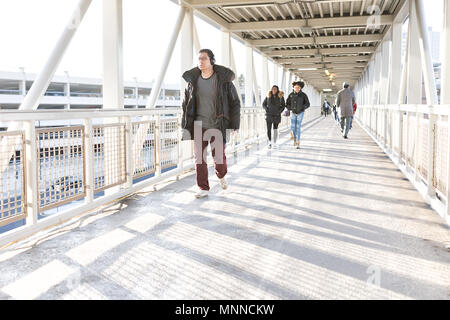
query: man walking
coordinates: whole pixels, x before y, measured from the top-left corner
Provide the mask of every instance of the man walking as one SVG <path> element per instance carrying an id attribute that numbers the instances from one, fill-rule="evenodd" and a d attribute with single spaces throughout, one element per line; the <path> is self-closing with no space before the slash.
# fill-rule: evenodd
<path id="1" fill-rule="evenodd" d="M 348 83 L 344 82 L 343 85 L 343 89 L 337 93 L 336 104 L 339 109 L 341 130 L 343 136 L 346 140 L 348 138 L 348 134 L 350 127 L 350 121 L 353 114 L 353 106 L 356 102 L 355 101 L 355 97 L 353 91 L 350 90 Z"/>
<path id="2" fill-rule="evenodd" d="M 226 67 L 215 64 L 215 58 L 213 52 L 208 49 L 201 49 L 198 55 L 198 66 L 184 73 L 183 78 L 187 83 L 182 104 L 183 112 L 182 124 L 183 134 L 183 140 L 194 140 L 194 155 L 196 166 L 196 178 L 199 189 L 195 195 L 197 199 L 208 195 L 210 188 L 208 180 L 208 170 L 206 158 L 206 150 L 210 143 L 216 174 L 219 179 L 222 189 L 227 189 L 228 185 L 225 176 L 227 172 L 227 166 L 225 152 L 225 145 L 230 137 L 230 131 L 236 132 L 240 125 L 240 101 L 235 87 L 232 82 L 235 77 L 234 72 Z"/>
<path id="3" fill-rule="evenodd" d="M 332 109 L 333 109 L 334 118 L 337 123 L 341 123 L 340 122 L 338 115 L 336 104 L 334 104 Z"/>
<path id="4" fill-rule="evenodd" d="M 330 107 L 329 103 L 328 102 L 326 98 L 324 101 L 323 108 L 325 117 L 326 117 L 329 111 Z"/>

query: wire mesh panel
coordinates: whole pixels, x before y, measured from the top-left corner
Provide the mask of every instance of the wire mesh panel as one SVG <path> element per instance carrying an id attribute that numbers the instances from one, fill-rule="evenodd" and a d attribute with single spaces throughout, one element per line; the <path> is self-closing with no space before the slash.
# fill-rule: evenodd
<path id="1" fill-rule="evenodd" d="M 433 176 L 433 186 L 437 189 L 444 194 L 446 193 L 447 183 L 447 156 L 449 151 L 448 140 L 448 126 L 447 122 L 437 121 L 435 128 L 435 162 Z"/>
<path id="2" fill-rule="evenodd" d="M 392 118 L 392 114 L 390 110 L 387 110 L 386 123 L 386 140 L 388 145 L 392 147 L 392 138 L 393 138 L 391 134 L 390 127 L 391 129 Z"/>
<path id="3" fill-rule="evenodd" d="M 386 136 L 388 135 L 387 131 L 388 111 L 386 110 L 381 110 L 380 113 L 380 117 L 381 129 L 380 127 L 381 132 L 381 136 L 382 140 L 387 142 L 388 137 Z"/>
<path id="4" fill-rule="evenodd" d="M 375 110 L 376 120 L 375 127 L 377 134 L 377 138 L 378 136 L 379 140 L 382 140 L 382 128 L 381 130 L 382 124 L 382 118 L 381 120 L 382 111 L 378 109 Z"/>
<path id="5" fill-rule="evenodd" d="M 94 192 L 98 192 L 114 186 L 122 184 L 126 182 L 126 161 L 125 138 L 125 124 L 111 124 L 107 125 L 99 125 L 93 126 L 94 138 L 93 146 L 94 160 Z"/>
<path id="6" fill-rule="evenodd" d="M 85 197 L 84 156 L 84 127 L 77 127 L 51 128 L 36 130 L 36 142 L 38 153 L 38 182 L 39 190 L 38 194 L 39 200 L 38 205 L 39 211 L 44 211 L 81 198 Z"/>
<path id="7" fill-rule="evenodd" d="M 407 143 L 408 139 L 407 134 L 407 115 L 402 113 L 403 120 L 402 135 L 402 152 L 401 157 L 402 159 L 406 159 Z"/>
<path id="8" fill-rule="evenodd" d="M 428 130 L 428 119 L 420 119 L 419 128 L 419 153 L 418 166 L 419 174 L 426 180 L 428 173 L 428 168 L 427 170 L 428 164 L 429 150 L 428 135 L 429 137 Z"/>
<path id="9" fill-rule="evenodd" d="M 264 136 L 266 132 L 267 128 L 266 130 L 267 127 L 265 119 L 265 112 L 258 111 L 260 112 L 256 112 L 255 119 L 256 117 L 257 125 L 257 129 L 258 137 Z"/>
<path id="10" fill-rule="evenodd" d="M 415 159 L 414 158 L 415 154 L 415 150 L 418 146 L 414 145 L 416 144 L 416 136 L 418 133 L 416 129 L 416 115 L 410 115 L 409 120 L 409 134 L 407 138 L 408 140 L 409 149 L 408 151 L 407 160 L 410 166 L 414 168 L 414 163 Z"/>
<path id="11" fill-rule="evenodd" d="M 25 162 L 24 153 L 24 137 L 22 132 L 15 132 L 6 132 L 0 133 L 0 171 L 1 175 L 0 180 L 0 226 L 19 220 L 26 218 L 26 207 L 24 167 Z"/>
<path id="12" fill-rule="evenodd" d="M 155 126 L 156 122 L 153 120 L 151 121 L 137 122 L 133 123 L 132 127 L 133 145 L 134 165 L 133 174 L 133 178 L 137 178 L 151 174 L 155 172 L 156 168 L 155 164 L 156 154 L 155 142 L 154 138 L 155 130 Z"/>
<path id="13" fill-rule="evenodd" d="M 399 126 L 397 125 L 399 121 L 400 114 L 397 112 L 393 112 L 392 118 L 393 124 L 393 131 L 392 129 L 393 138 L 392 136 L 393 142 L 393 149 L 398 155 L 399 149 Z"/>
<path id="14" fill-rule="evenodd" d="M 179 141 L 178 132 L 178 119 L 164 119 L 160 121 L 161 126 L 160 133 L 160 161 L 162 170 L 171 167 L 178 165 L 178 145 Z"/>
<path id="15" fill-rule="evenodd" d="M 290 118 L 286 116 L 282 115 L 281 120 L 280 128 L 281 127 L 282 128 L 289 128 L 290 126 Z"/>
<path id="16" fill-rule="evenodd" d="M 267 124 L 266 121 L 265 112 L 261 112 L 263 113 L 260 113 L 260 121 L 261 135 L 265 135 L 266 133 Z M 286 119 L 282 119 L 285 118 L 287 118 L 286 117 L 282 115 L 281 117 L 281 121 L 279 125 L 279 129 L 281 129 L 281 130 L 285 127 Z"/>
<path id="17" fill-rule="evenodd" d="M 240 128 L 238 138 L 237 136 L 238 143 L 244 142 L 248 137 L 248 116 L 245 112 L 241 112 L 240 119 Z"/>

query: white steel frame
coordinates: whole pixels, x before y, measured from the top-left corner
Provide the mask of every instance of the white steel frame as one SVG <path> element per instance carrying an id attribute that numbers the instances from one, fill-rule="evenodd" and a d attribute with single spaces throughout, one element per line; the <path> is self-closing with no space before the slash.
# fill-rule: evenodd
<path id="1" fill-rule="evenodd" d="M 374 54 L 365 71 L 355 86 L 356 95 L 360 104 L 356 114 L 356 119 L 411 181 L 429 204 L 450 224 L 450 151 L 447 151 L 446 166 L 447 170 L 446 189 L 445 194 L 441 194 L 433 187 L 433 175 L 435 168 L 435 142 L 436 137 L 435 126 L 438 119 L 442 122 L 449 122 L 450 100 L 449 62 L 450 58 L 450 27 L 449 23 L 450 9 L 450 0 L 444 0 L 444 23 L 443 36 L 444 42 L 441 48 L 442 65 L 441 100 L 441 105 L 438 105 L 437 93 L 425 17 L 423 0 L 411 0 L 406 2 L 404 7 L 394 19 L 390 32 L 386 35 L 378 49 L 381 54 Z M 428 120 L 428 151 L 427 176 L 421 178 L 418 170 L 420 135 L 419 127 L 424 118 Z M 409 15 L 409 25 L 404 66 L 401 70 L 401 42 L 402 24 Z M 380 64 L 384 66 L 389 65 L 387 83 L 383 89 L 381 99 L 377 96 L 379 71 L 376 66 Z M 422 104 L 422 74 L 424 81 L 426 104 Z M 410 116 L 415 116 L 416 121 L 412 128 L 409 120 Z M 383 67 L 380 78 L 385 79 L 386 71 Z M 413 167 L 408 161 L 408 156 L 412 156 Z M 406 126 L 406 137 L 402 132 L 404 124 Z M 394 140 L 398 146 L 397 153 L 394 149 Z M 398 131 L 398 137 L 393 137 L 394 131 Z M 397 115 L 398 122 L 394 123 L 394 115 Z M 408 139 L 413 132 L 414 140 Z M 450 128 L 447 136 L 450 140 Z M 406 144 L 406 150 L 402 150 L 404 144 Z M 405 118 L 406 124 L 402 123 Z"/>

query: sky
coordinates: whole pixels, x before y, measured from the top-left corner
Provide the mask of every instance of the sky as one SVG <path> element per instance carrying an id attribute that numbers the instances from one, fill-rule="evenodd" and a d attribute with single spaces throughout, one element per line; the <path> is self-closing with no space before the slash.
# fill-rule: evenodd
<path id="1" fill-rule="evenodd" d="M 0 71 L 18 71 L 21 66 L 26 72 L 37 73 L 45 63 L 62 31 L 79 0 L 0 0 L 0 29 L 2 33 L 0 40 Z M 135 76 L 139 81 L 150 81 L 157 77 L 179 10 L 179 6 L 168 0 L 123 0 L 124 47 L 124 79 L 132 81 Z M 59 75 L 67 71 L 73 76 L 102 77 L 102 0 L 93 1 L 56 72 Z M 201 46 L 213 50 L 219 63 L 221 59 L 220 47 L 221 43 L 221 32 L 200 19 L 195 18 Z M 425 5 L 427 22 L 436 31 L 442 30 L 442 0 L 427 0 Z M 180 78 L 180 47 L 178 41 L 171 59 L 165 81 L 167 83 L 178 83 Z M 238 74 L 245 74 L 245 47 L 237 41 L 232 41 Z M 255 65 L 260 66 L 262 61 L 260 54 L 254 54 Z M 261 79 L 261 68 L 256 68 L 257 79 Z M 269 74 L 272 79 L 273 65 L 269 62 Z"/>

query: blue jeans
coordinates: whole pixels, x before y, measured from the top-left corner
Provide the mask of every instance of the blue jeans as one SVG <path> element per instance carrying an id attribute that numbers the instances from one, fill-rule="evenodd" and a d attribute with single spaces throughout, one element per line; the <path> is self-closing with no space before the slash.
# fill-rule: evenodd
<path id="1" fill-rule="evenodd" d="M 291 120 L 291 128 L 293 135 L 296 140 L 300 140 L 301 132 L 301 126 L 304 115 L 304 112 L 302 112 L 299 114 L 292 113 Z"/>
<path id="2" fill-rule="evenodd" d="M 337 110 L 333 110 L 334 114 L 334 117 L 337 122 L 340 122 Z"/>
<path id="3" fill-rule="evenodd" d="M 350 122 L 352 117 L 341 117 L 340 122 L 341 128 L 343 135 L 343 136 L 347 136 L 350 129 Z"/>
<path id="4" fill-rule="evenodd" d="M 352 129 L 352 127 L 353 115 L 350 120 L 350 129 Z"/>

